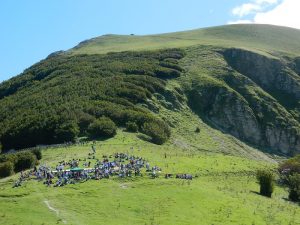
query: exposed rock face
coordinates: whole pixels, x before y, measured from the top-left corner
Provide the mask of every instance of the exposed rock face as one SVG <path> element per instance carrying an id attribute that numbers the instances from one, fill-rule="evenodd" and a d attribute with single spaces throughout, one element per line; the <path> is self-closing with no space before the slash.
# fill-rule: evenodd
<path id="1" fill-rule="evenodd" d="M 204 81 L 202 77 L 198 83 L 193 85 L 187 93 L 190 107 L 201 117 L 214 126 L 242 140 L 267 150 L 289 154 L 300 153 L 300 126 L 299 121 L 293 115 L 293 110 L 298 110 L 296 107 L 300 99 L 300 80 L 295 70 L 297 66 L 296 60 L 294 61 L 296 66 L 293 68 L 289 66 L 283 61 L 265 56 L 249 51 L 238 49 L 226 49 L 220 57 L 224 57 L 228 65 L 220 65 L 211 72 L 208 77 L 215 77 Z M 201 57 L 198 61 L 205 62 Z M 202 64 L 205 68 L 208 65 Z M 208 57 L 208 53 L 203 57 Z"/>
<path id="2" fill-rule="evenodd" d="M 276 94 L 275 92 L 281 92 L 286 94 L 290 94 L 294 95 L 298 98 L 300 98 L 300 79 L 293 70 L 292 70 L 279 60 L 270 58 L 256 53 L 240 49 L 229 49 L 224 52 L 224 56 L 229 65 L 234 69 L 243 74 L 247 76 L 264 89 Z"/>
<path id="3" fill-rule="evenodd" d="M 196 88 L 192 91 L 189 94 L 190 105 L 194 111 L 198 113 L 206 119 L 216 127 L 229 132 L 231 134 L 243 140 L 250 141 L 250 140 L 255 143 L 259 143 L 261 139 L 261 131 L 258 123 L 252 110 L 249 106 L 247 102 L 242 98 L 237 93 L 226 88 L 222 88 L 215 86 L 217 87 L 208 87 L 210 88 L 200 87 Z"/>

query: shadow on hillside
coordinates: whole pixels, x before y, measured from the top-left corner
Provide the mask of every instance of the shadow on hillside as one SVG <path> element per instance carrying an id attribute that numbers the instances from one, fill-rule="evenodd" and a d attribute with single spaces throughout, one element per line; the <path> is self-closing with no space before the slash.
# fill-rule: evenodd
<path id="1" fill-rule="evenodd" d="M 138 134 L 137 137 L 141 140 L 152 143 L 151 140 L 152 139 L 148 136 L 143 134 Z"/>
<path id="2" fill-rule="evenodd" d="M 83 137 L 79 139 L 82 141 L 86 141 L 87 142 L 92 141 L 90 142 L 95 141 L 105 141 L 110 139 L 114 137 L 101 137 L 95 138 Z"/>

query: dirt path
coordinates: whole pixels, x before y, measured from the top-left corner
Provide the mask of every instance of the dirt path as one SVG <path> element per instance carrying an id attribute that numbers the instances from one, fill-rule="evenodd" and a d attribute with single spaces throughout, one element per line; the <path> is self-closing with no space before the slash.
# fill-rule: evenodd
<path id="1" fill-rule="evenodd" d="M 58 210 L 51 206 L 48 200 L 44 200 L 44 202 L 48 208 L 50 210 L 56 213 L 56 216 L 60 219 L 61 219 L 59 215 L 59 210 Z M 67 222 L 68 221 L 62 220 L 61 220 L 65 225 Z"/>

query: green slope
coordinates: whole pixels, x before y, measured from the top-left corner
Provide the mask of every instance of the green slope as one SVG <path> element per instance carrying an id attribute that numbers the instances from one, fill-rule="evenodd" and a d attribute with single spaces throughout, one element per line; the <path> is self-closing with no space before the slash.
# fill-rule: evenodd
<path id="1" fill-rule="evenodd" d="M 140 178 L 91 181 L 59 188 L 47 187 L 35 180 L 26 181 L 21 188 L 11 189 L 19 174 L 0 180 L 0 224 L 179 224 L 250 224 L 300 224 L 299 206 L 286 200 L 288 193 L 284 188 L 276 185 L 274 195 L 269 199 L 257 194 L 259 187 L 255 179 L 256 169 L 276 169 L 277 163 L 265 152 L 291 155 L 300 152 L 300 61 L 298 56 L 300 52 L 300 30 L 264 25 L 231 25 L 177 33 L 145 36 L 127 36 L 109 35 L 89 40 L 66 52 L 56 53 L 29 68 L 20 75 L 0 84 L 0 139 L 6 149 L 72 141 L 78 136 L 85 136 L 87 127 L 92 121 L 103 116 L 111 118 L 118 127 L 116 137 L 96 142 L 97 158 L 117 152 L 128 152 L 145 158 L 162 169 L 163 173 L 191 173 L 199 177 L 191 181 L 159 178 L 153 180 L 146 176 Z M 40 164 L 54 166 L 60 161 L 76 158 L 87 158 L 92 142 L 66 147 L 45 149 Z M 143 128 L 145 122 L 166 126 L 172 133 L 163 145 L 154 144 Z M 140 132 L 132 133 L 126 132 L 124 127 L 128 121 L 137 122 Z M 157 50 L 171 47 L 178 49 Z"/>
<path id="2" fill-rule="evenodd" d="M 227 47 L 234 47 L 245 48 L 259 51 L 274 52 L 285 52 L 294 55 L 300 54 L 300 48 L 299 44 L 300 40 L 300 30 L 290 28 L 267 25 L 257 25 L 246 24 L 242 25 L 231 25 L 201 29 L 189 31 L 164 34 L 140 36 L 122 35 L 106 35 L 85 41 L 69 51 L 71 54 L 92 54 L 133 50 L 149 50 L 165 48 L 181 47 L 185 47 L 193 45 L 213 45 Z"/>
<path id="3" fill-rule="evenodd" d="M 288 194 L 283 188 L 276 186 L 274 195 L 271 199 L 258 195 L 259 187 L 255 180 L 255 170 L 259 168 L 272 168 L 276 165 L 264 161 L 247 159 L 243 157 L 231 156 L 202 150 L 182 149 L 176 144 L 169 144 L 162 146 L 152 145 L 141 140 L 133 134 L 119 131 L 117 136 L 113 139 L 96 143 L 97 158 L 117 152 L 125 152 L 146 158 L 152 165 L 156 165 L 162 168 L 162 173 L 189 173 L 200 175 L 191 181 L 174 179 L 165 179 L 162 175 L 157 179 L 152 179 L 147 176 L 135 178 L 121 179 L 116 177 L 97 181 L 93 180 L 73 185 L 68 185 L 60 188 L 48 187 L 35 180 L 26 181 L 22 187 L 12 189 L 13 182 L 18 178 L 15 176 L 0 180 L 0 223 L 5 225 L 20 224 L 25 225 L 34 224 L 76 224 L 80 225 L 91 224 L 127 224 L 138 225 L 142 224 L 181 225 L 241 224 L 252 225 L 280 224 L 284 225 L 300 223 L 300 207 L 285 200 Z M 54 166 L 60 161 L 75 158 L 85 158 L 90 151 L 92 142 L 88 144 L 44 150 L 41 165 L 45 164 Z M 91 160 L 93 164 L 96 160 Z"/>
<path id="4" fill-rule="evenodd" d="M 269 152 L 277 152 L 290 155 L 300 152 L 300 61 L 298 56 L 300 30 L 266 25 L 231 25 L 184 32 L 147 36 L 105 36 L 89 40 L 65 53 L 61 52 L 54 54 L 24 71 L 24 73 L 0 84 L 0 141 L 5 151 L 14 148 L 18 149 L 43 144 L 59 143 L 65 141 L 72 141 L 79 135 L 85 135 L 90 122 L 103 116 L 109 117 L 120 127 L 124 127 L 129 122 L 136 122 L 140 131 L 153 137 L 159 133 L 162 142 L 170 137 L 168 126 L 173 126 L 168 117 L 163 118 L 160 112 L 164 109 L 181 111 L 186 108 L 195 113 L 210 126 L 234 137 L 256 148 Z M 150 130 L 155 128 L 144 125 L 150 122 L 157 124 L 155 133 Z M 127 51 L 143 49 L 152 51 Z M 113 53 L 106 53 L 110 51 L 118 51 Z M 161 127 L 165 128 L 158 132 Z M 163 120 L 169 124 L 164 124 Z"/>

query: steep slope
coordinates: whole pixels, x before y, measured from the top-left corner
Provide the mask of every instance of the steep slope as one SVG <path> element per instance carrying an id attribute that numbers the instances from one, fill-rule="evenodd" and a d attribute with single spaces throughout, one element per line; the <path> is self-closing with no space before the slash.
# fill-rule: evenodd
<path id="1" fill-rule="evenodd" d="M 199 115 L 200 136 L 219 129 L 218 138 L 229 143 L 227 151 L 222 144 L 218 146 L 220 152 L 239 154 L 253 150 L 250 146 L 272 153 L 282 153 L 291 155 L 300 151 L 300 98 L 300 61 L 297 55 L 300 51 L 300 30 L 264 25 L 232 25 L 177 33 L 147 36 L 105 36 L 89 40 L 66 52 L 53 53 L 46 59 L 28 69 L 22 74 L 0 85 L 0 141 L 5 149 L 30 147 L 41 144 L 59 143 L 73 140 L 78 136 L 85 136 L 89 123 L 101 117 L 109 117 L 118 127 L 125 127 L 128 122 L 136 123 L 139 131 L 151 137 L 153 141 L 157 135 L 162 136 L 164 141 L 168 139 L 177 143 L 181 142 L 176 135 L 180 127 L 189 130 L 182 145 L 186 146 L 186 141 L 193 142 L 189 137 L 198 138 L 193 134 L 197 127 L 195 123 L 188 125 L 189 119 L 184 115 Z M 181 117 L 186 118 L 181 123 L 175 122 Z M 184 132 L 180 131 L 180 136 L 185 136 Z M 152 51 L 136 51 L 143 49 Z M 202 145 L 195 140 L 196 145 Z M 173 112 L 176 119 L 172 118 Z M 125 50 L 135 50 L 119 52 Z"/>
<path id="2" fill-rule="evenodd" d="M 0 100 L 1 104 L 0 111 L 0 140 L 4 149 L 31 147 L 40 144 L 60 143 L 67 141 L 73 141 L 78 134 L 84 135 L 89 124 L 97 118 L 104 116 L 109 117 L 119 126 L 125 126 L 128 121 L 136 123 L 140 130 L 146 132 L 145 123 L 157 124 L 163 135 L 168 135 L 168 126 L 147 108 L 156 108 L 150 98 L 155 94 L 166 96 L 175 107 L 180 105 L 177 98 L 179 94 L 165 90 L 166 80 L 180 75 L 181 68 L 176 64 L 177 60 L 183 57 L 183 51 L 174 49 L 164 51 L 132 53 L 128 52 L 103 55 L 59 56 L 51 57 L 33 66 L 18 77 L 3 83 L 0 87 Z"/>
<path id="3" fill-rule="evenodd" d="M 300 84 L 298 76 L 288 65 L 287 58 L 283 60 L 272 58 L 242 49 L 235 49 L 207 47 L 197 47 L 189 48 L 187 55 L 182 62 L 187 73 L 186 78 L 180 78 L 184 80 L 189 100 L 189 104 L 194 111 L 211 125 L 231 134 L 240 139 L 265 150 L 269 149 L 285 153 L 293 154 L 293 152 L 299 152 L 300 146 L 299 138 L 300 130 L 298 114 L 299 112 L 299 96 L 296 94 Z"/>

